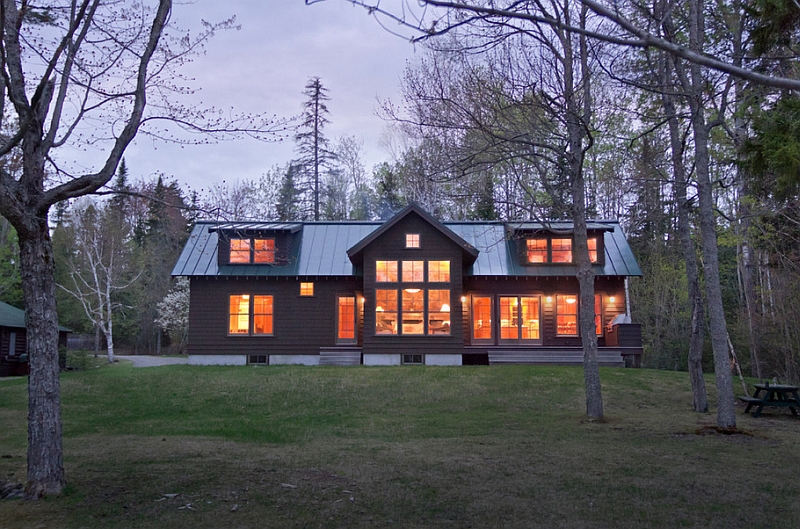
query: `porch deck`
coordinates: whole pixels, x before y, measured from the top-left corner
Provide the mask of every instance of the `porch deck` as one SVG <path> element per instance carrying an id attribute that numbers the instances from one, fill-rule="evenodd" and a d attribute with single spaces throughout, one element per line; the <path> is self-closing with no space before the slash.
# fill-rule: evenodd
<path id="1" fill-rule="evenodd" d="M 489 348 L 472 348 L 470 352 L 474 354 L 487 353 L 490 365 L 516 364 L 551 365 L 583 365 L 583 350 L 579 347 L 511 348 L 491 347 Z M 623 367 L 637 365 L 638 357 L 635 351 L 629 351 L 619 347 L 598 347 L 598 364 L 603 367 Z"/>

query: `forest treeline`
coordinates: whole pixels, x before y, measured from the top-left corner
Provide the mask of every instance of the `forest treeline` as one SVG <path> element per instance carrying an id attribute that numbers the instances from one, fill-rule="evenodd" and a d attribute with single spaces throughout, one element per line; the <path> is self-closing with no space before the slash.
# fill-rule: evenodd
<path id="1" fill-rule="evenodd" d="M 239 220 L 382 220 L 412 200 L 442 220 L 569 220 L 572 194 L 566 173 L 570 149 L 567 126 L 556 113 L 567 96 L 555 77 L 564 70 L 549 64 L 539 47 L 554 47 L 548 36 L 498 29 L 495 36 L 456 31 L 426 43 L 420 57 L 408 66 L 402 81 L 402 100 L 384 102 L 379 110 L 387 122 L 387 161 L 368 170 L 362 160 L 363 143 L 356 137 L 327 138 L 324 127 L 336 118 L 327 112 L 328 92 L 318 77 L 305 86 L 302 114 L 295 130 L 296 158 L 252 178 L 229 178 L 200 195 L 181 188 L 176 179 L 131 177 L 137 170 L 122 165 L 107 198 L 85 198 L 60 205 L 52 215 L 60 324 L 105 339 L 111 330 L 118 350 L 149 354 L 180 349 L 186 340 L 180 322 L 171 325 L 165 313 L 184 311 L 183 305 L 171 305 L 183 288 L 169 276 L 193 223 L 200 218 Z M 642 268 L 643 277 L 630 280 L 632 319 L 643 325 L 645 367 L 685 370 L 692 328 L 707 323 L 707 313 L 697 320 L 688 278 L 695 274 L 701 286 L 704 281 L 698 167 L 703 167 L 711 184 L 724 312 L 731 344 L 746 374 L 797 382 L 800 364 L 800 100 L 795 92 L 757 85 L 709 70 L 698 71 L 663 52 L 595 43 L 582 54 L 580 73 L 593 79 L 581 96 L 586 138 L 583 164 L 588 218 L 619 219 Z M 705 17 L 706 49 L 732 50 L 753 69 L 797 78 L 798 9 L 776 14 L 757 1 L 748 12 L 726 2 Z M 22 300 L 14 231 L 3 218 L 0 222 L 0 300 L 19 306 Z M 662 20 L 661 31 L 689 34 L 689 15 L 678 10 Z M 709 342 L 702 360 L 706 371 L 714 370 Z M 108 300 L 87 305 L 81 298 L 96 297 L 105 288 Z M 104 288 L 90 285 L 99 270 L 105 276 Z M 687 256 L 682 223 L 695 259 Z"/>

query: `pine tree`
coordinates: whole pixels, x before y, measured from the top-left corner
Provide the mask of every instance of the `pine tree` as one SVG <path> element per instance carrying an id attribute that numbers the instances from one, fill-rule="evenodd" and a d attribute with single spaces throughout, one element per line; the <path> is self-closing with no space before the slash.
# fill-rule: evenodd
<path id="1" fill-rule="evenodd" d="M 329 147 L 329 143 L 323 132 L 324 126 L 330 123 L 328 116 L 329 112 L 325 102 L 330 100 L 328 95 L 319 78 L 315 77 L 310 79 L 303 93 L 307 98 L 303 105 L 302 120 L 295 135 L 296 148 L 299 156 L 295 163 L 300 167 L 304 175 L 304 181 L 299 189 L 303 192 L 306 203 L 312 202 L 313 220 L 320 220 L 320 190 L 321 174 L 329 170 L 335 157 Z M 311 194 L 310 200 L 307 194 Z"/>

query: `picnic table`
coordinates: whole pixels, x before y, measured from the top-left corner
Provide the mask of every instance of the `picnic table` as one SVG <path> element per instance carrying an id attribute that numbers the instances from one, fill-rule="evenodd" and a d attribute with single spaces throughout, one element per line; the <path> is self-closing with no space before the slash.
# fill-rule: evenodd
<path id="1" fill-rule="evenodd" d="M 742 396 L 738 398 L 743 402 L 748 404 L 744 412 L 747 413 L 754 407 L 753 417 L 758 417 L 761 413 L 764 407 L 788 407 L 794 416 L 798 416 L 797 410 L 800 408 L 800 398 L 798 394 L 800 387 L 791 385 L 763 383 L 764 384 L 754 384 L 755 390 L 753 396 Z"/>

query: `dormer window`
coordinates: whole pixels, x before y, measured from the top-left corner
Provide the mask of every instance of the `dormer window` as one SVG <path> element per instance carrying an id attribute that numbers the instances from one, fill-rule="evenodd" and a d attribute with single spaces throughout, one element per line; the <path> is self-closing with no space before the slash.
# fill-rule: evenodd
<path id="1" fill-rule="evenodd" d="M 564 237 L 552 237 L 540 236 L 526 239 L 525 252 L 523 258 L 525 264 L 546 264 L 550 263 L 561 264 L 574 264 L 573 247 L 573 239 Z M 589 237 L 587 241 L 588 245 L 589 255 L 591 263 L 599 263 L 598 237 Z"/>
<path id="2" fill-rule="evenodd" d="M 587 240 L 590 260 L 591 263 L 598 263 L 597 238 L 592 237 Z"/>
<path id="3" fill-rule="evenodd" d="M 572 239 L 566 238 L 553 238 L 551 241 L 551 263 L 569 263 L 573 262 L 572 257 Z"/>
<path id="4" fill-rule="evenodd" d="M 527 261 L 530 263 L 544 263 L 548 262 L 548 240 L 544 238 L 527 239 Z"/>
<path id="5" fill-rule="evenodd" d="M 411 248 L 416 249 L 420 248 L 420 233 L 405 233 L 405 248 Z"/>
<path id="6" fill-rule="evenodd" d="M 230 240 L 229 263 L 234 264 L 271 264 L 275 262 L 275 239 L 271 238 L 234 238 Z"/>

